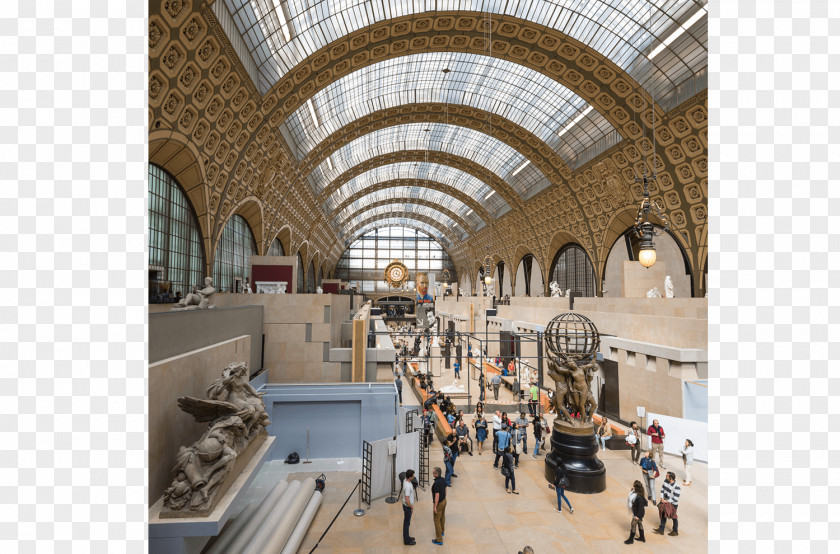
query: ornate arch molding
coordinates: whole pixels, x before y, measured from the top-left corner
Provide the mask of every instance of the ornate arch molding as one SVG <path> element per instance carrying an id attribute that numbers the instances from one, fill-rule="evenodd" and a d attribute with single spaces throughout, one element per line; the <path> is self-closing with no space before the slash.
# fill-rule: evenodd
<path id="1" fill-rule="evenodd" d="M 491 214 L 472 197 L 453 187 L 433 181 L 426 180 L 398 179 L 372 185 L 352 195 L 335 208 L 331 213 L 339 213 L 348 206 L 361 198 L 378 191 L 394 188 L 405 187 L 419 187 L 442 192 L 460 201 L 471 208 L 485 223 L 489 223 L 492 219 Z"/>
<path id="2" fill-rule="evenodd" d="M 212 268 L 210 260 L 212 257 L 210 228 L 212 227 L 213 217 L 208 209 L 208 204 L 206 194 L 204 165 L 198 161 L 202 159 L 194 144 L 185 136 L 180 133 L 169 131 L 150 132 L 149 141 L 149 162 L 161 167 L 174 177 L 186 195 L 197 218 L 202 238 L 203 247 L 205 252 L 205 272 Z"/>
<path id="3" fill-rule="evenodd" d="M 270 240 L 266 241 L 264 251 L 266 255 L 274 240 L 278 239 L 280 242 L 286 255 L 290 255 L 291 241 L 291 229 L 288 225 L 284 225 L 281 229 L 274 233 Z"/>
<path id="4" fill-rule="evenodd" d="M 458 11 L 412 15 L 383 21 L 341 38 L 318 51 L 291 71 L 263 97 L 263 108 L 273 127 L 277 126 L 319 90 L 357 69 L 385 60 L 416 53 L 451 51 L 485 54 L 487 49 L 485 36 L 486 18 L 484 13 Z M 561 32 L 518 18 L 505 15 L 494 15 L 490 20 L 492 54 L 530 68 L 562 84 L 589 102 L 625 137 L 633 137 L 641 133 L 641 129 L 624 106 L 629 105 L 640 113 L 649 106 L 650 97 L 638 83 L 612 62 L 593 49 Z M 662 115 L 662 110 L 657 108 L 657 116 Z"/>
<path id="5" fill-rule="evenodd" d="M 387 154 L 371 158 L 345 172 L 328 185 L 316 198 L 317 205 L 323 204 L 328 197 L 353 178 L 379 166 L 402 162 L 424 162 L 435 163 L 452 167 L 465 172 L 485 183 L 488 183 L 488 172 L 484 167 L 468 159 L 443 152 L 417 150 L 415 151 L 405 151 Z M 495 174 L 490 174 L 489 186 L 506 201 L 511 208 L 521 207 L 522 202 L 519 196 L 508 184 Z"/>
<path id="6" fill-rule="evenodd" d="M 266 247 L 263 242 L 265 231 L 264 226 L 263 211 L 261 203 L 255 196 L 248 196 L 242 200 L 226 213 L 225 219 L 220 219 L 217 223 L 214 233 L 212 244 L 212 259 L 211 263 L 215 263 L 215 251 L 224 229 L 230 220 L 234 215 L 239 215 L 243 217 L 247 223 L 256 243 L 257 253 L 265 251 Z"/>
<path id="7" fill-rule="evenodd" d="M 393 204 L 415 204 L 432 208 L 439 211 L 457 222 L 459 226 L 470 234 L 474 233 L 474 229 L 462 218 L 447 208 L 437 203 L 422 199 L 407 197 L 386 199 L 370 204 L 352 213 L 337 224 L 339 230 L 349 221 L 359 215 L 381 206 L 385 206 Z"/>
<path id="8" fill-rule="evenodd" d="M 365 225 L 386 219 L 395 218 L 400 218 L 413 219 L 427 224 L 440 232 L 453 244 L 459 242 L 459 238 L 451 233 L 451 231 L 445 227 L 438 221 L 420 214 L 408 212 L 396 212 L 389 214 L 381 214 L 367 218 L 357 224 L 345 234 L 351 241 L 357 238 L 356 233 L 359 229 L 363 228 Z M 416 227 L 420 230 L 427 231 Z"/>
<path id="9" fill-rule="evenodd" d="M 449 104 L 426 103 L 405 105 L 381 110 L 356 120 L 341 128 L 314 147 L 300 163 L 301 173 L 305 177 L 329 156 L 350 142 L 374 131 L 398 125 L 421 122 L 442 123 L 468 128 L 491 136 L 508 145 L 523 155 L 553 183 L 561 183 L 561 175 L 568 179 L 572 173 L 565 161 L 543 141 L 524 128 L 493 113 L 467 106 Z"/>

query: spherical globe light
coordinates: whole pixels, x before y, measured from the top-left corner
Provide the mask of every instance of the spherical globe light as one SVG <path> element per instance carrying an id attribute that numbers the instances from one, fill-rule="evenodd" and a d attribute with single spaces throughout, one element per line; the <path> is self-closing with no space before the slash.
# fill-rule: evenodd
<path id="1" fill-rule="evenodd" d="M 484 277 L 484 280 L 485 284 L 489 286 L 490 285 L 492 281 L 492 277 L 491 277 L 488 275 Z"/>
<path id="2" fill-rule="evenodd" d="M 639 255 L 639 261 L 642 266 L 646 268 L 649 268 L 655 264 L 656 260 L 656 253 L 655 249 L 651 248 L 649 249 L 640 250 Z"/>

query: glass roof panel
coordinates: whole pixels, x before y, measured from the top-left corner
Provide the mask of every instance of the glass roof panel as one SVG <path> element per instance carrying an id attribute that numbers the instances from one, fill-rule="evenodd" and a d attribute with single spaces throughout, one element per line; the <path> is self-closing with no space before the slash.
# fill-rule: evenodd
<path id="1" fill-rule="evenodd" d="M 369 186 L 395 180 L 429 180 L 451 187 L 471 196 L 495 217 L 509 210 L 510 206 L 497 194 L 487 197 L 493 191 L 486 182 L 458 169 L 434 163 L 420 162 L 400 162 L 376 167 L 357 176 L 345 183 L 327 199 L 324 205 L 326 212 L 330 213 L 347 198 Z"/>
<path id="2" fill-rule="evenodd" d="M 383 0 L 224 0 L 260 71 L 259 89 L 264 93 L 293 68 L 313 53 L 341 37 L 377 22 L 406 15 L 444 11 L 468 11 L 510 15 L 558 30 L 590 46 L 628 72 L 657 98 L 662 97 L 685 77 L 707 67 L 707 55 L 688 58 L 684 54 L 700 47 L 707 54 L 707 22 L 705 17 L 692 28 L 687 42 L 673 43 L 653 59 L 654 71 L 646 72 L 646 56 L 701 7 L 706 7 L 706 0 Z"/>
<path id="3" fill-rule="evenodd" d="M 310 99 L 317 116 L 315 121 L 308 106 L 302 106 L 284 122 L 297 148 L 298 159 L 302 159 L 317 145 L 339 129 L 378 110 L 407 104 L 432 103 L 464 105 L 497 114 L 528 130 L 560 154 L 567 162 L 614 129 L 608 121 L 582 98 L 557 82 L 529 68 L 499 58 L 456 52 L 436 52 L 412 55 L 384 61 L 358 70 L 334 82 Z M 565 128 L 582 113 L 587 114 L 560 137 L 559 132 Z"/>
<path id="4" fill-rule="evenodd" d="M 468 159 L 485 168 L 491 173 L 503 178 L 512 173 L 526 161 L 525 157 L 511 147 L 488 135 L 468 128 L 451 125 L 431 123 L 413 123 L 385 128 L 364 135 L 344 146 L 330 156 L 331 162 L 324 161 L 310 173 L 310 182 L 318 194 L 332 181 L 346 171 L 371 158 L 396 152 L 416 150 L 428 150 L 447 153 Z M 516 192 L 524 197 L 528 188 L 516 181 L 510 183 Z"/>
<path id="5" fill-rule="evenodd" d="M 415 186 L 408 185 L 379 190 L 364 196 L 355 201 L 334 216 L 335 223 L 339 224 L 351 215 L 371 205 L 392 200 L 409 198 L 423 200 L 441 205 L 463 219 L 475 229 L 481 221 L 478 215 L 467 205 L 453 197 L 437 190 Z"/>
<path id="6" fill-rule="evenodd" d="M 387 218 L 366 224 L 353 233 L 353 237 L 344 237 L 347 238 L 355 238 L 360 237 L 371 230 L 379 228 L 397 226 L 405 226 L 409 228 L 417 228 L 427 233 L 443 245 L 450 245 L 451 241 L 438 229 L 424 222 L 413 219 L 402 217 Z M 452 234 L 458 236 L 457 232 Z"/>
<path id="7" fill-rule="evenodd" d="M 375 207 L 358 213 L 344 223 L 343 228 L 350 229 L 359 223 L 372 217 L 396 213 L 417 214 L 439 222 L 442 228 L 453 230 L 453 233 L 460 235 L 466 232 L 458 225 L 455 220 L 438 210 L 425 206 L 415 204 L 399 202 Z"/>

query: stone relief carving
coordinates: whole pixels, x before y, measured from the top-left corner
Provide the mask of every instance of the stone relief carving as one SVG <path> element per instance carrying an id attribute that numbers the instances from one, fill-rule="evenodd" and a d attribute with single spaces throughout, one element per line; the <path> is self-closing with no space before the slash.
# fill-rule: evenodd
<path id="1" fill-rule="evenodd" d="M 249 375 L 247 362 L 233 362 L 223 370 L 221 377 L 212 382 L 206 392 L 207 399 L 186 396 L 178 398 L 178 407 L 194 417 L 197 422 L 209 422 L 207 430 L 193 445 L 180 447 L 174 471 L 175 476 L 171 484 L 164 492 L 164 510 L 161 517 L 187 517 L 207 514 L 213 509 L 223 485 L 228 478 L 234 479 L 230 472 L 238 458 L 258 436 L 264 440 L 267 434 L 265 429 L 270 423 L 262 397 L 248 382 Z M 174 513 L 187 509 L 184 513 Z"/>

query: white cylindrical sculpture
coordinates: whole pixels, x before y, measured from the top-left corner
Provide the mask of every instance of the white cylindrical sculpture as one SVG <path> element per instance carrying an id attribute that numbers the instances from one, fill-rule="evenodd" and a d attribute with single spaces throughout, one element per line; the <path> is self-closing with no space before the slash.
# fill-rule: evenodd
<path id="1" fill-rule="evenodd" d="M 229 547 L 241 530 L 243 529 L 256 513 L 262 502 L 252 502 L 245 507 L 235 518 L 231 524 L 224 529 L 213 545 L 207 552 L 207 554 L 220 554 L 229 551 Z"/>
<path id="2" fill-rule="evenodd" d="M 286 492 L 270 510 L 268 517 L 264 520 L 262 524 L 242 551 L 245 554 L 261 554 L 267 552 L 278 552 L 280 548 L 272 550 L 269 546 L 271 539 L 281 520 L 304 491 L 305 482 L 295 481 L 291 482 Z M 314 480 L 310 478 L 312 482 L 311 488 L 314 489 Z M 308 494 L 311 494 L 311 489 Z"/>
<path id="3" fill-rule="evenodd" d="M 309 477 L 302 482 L 299 490 L 291 501 L 279 506 L 276 511 L 279 517 L 275 518 L 270 518 L 271 524 L 267 521 L 265 527 L 268 532 L 266 540 L 258 544 L 254 554 L 268 552 L 276 553 L 281 551 L 313 494 L 315 482 L 313 478 Z"/>
<path id="4" fill-rule="evenodd" d="M 275 486 L 263 500 L 252 518 L 247 523 L 245 528 L 240 530 L 234 538 L 227 551 L 232 552 L 240 552 L 254 535 L 271 512 L 278 501 L 288 489 L 289 483 L 285 481 L 280 481 Z"/>
<path id="5" fill-rule="evenodd" d="M 309 528 L 320 505 L 322 500 L 322 493 L 315 490 L 305 509 L 281 553 L 282 554 L 295 554 Z"/>

